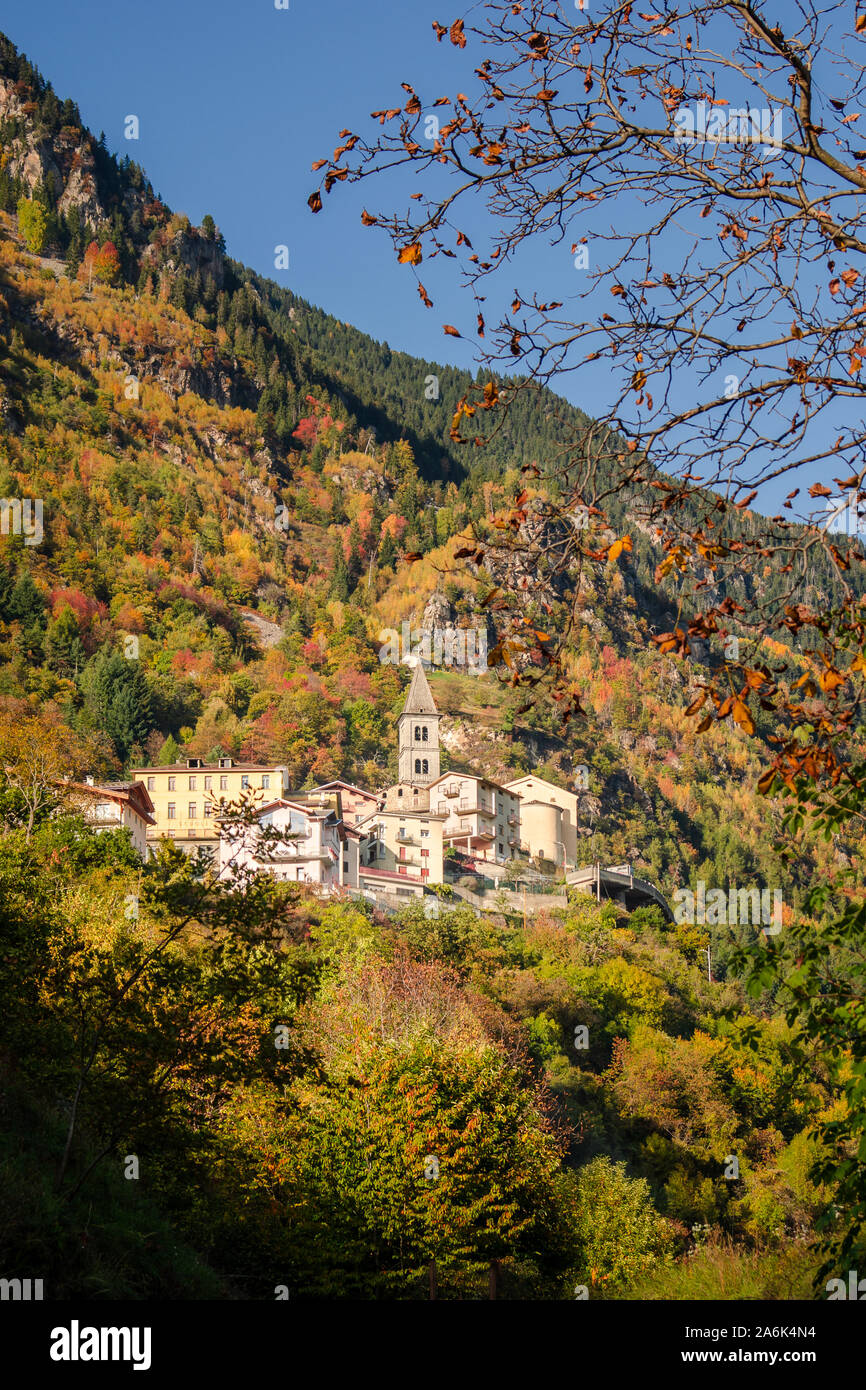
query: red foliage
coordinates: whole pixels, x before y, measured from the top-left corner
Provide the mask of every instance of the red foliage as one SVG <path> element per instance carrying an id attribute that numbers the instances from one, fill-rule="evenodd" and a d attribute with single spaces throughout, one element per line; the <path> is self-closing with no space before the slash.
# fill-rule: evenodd
<path id="1" fill-rule="evenodd" d="M 297 427 L 293 432 L 292 437 L 298 440 L 304 447 L 311 448 L 316 442 L 318 434 L 319 422 L 315 417 L 305 417 L 300 420 Z"/>
<path id="2" fill-rule="evenodd" d="M 320 639 L 315 638 L 311 638 L 304 643 L 301 650 L 304 659 L 308 665 L 314 668 L 318 668 L 322 666 L 326 657 L 326 651 L 324 642 Z"/>

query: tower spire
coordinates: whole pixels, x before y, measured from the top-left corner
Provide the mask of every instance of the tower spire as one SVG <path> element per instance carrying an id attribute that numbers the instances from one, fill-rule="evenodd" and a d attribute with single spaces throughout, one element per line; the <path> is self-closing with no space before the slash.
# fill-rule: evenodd
<path id="1" fill-rule="evenodd" d="M 438 725 L 441 717 L 436 708 L 423 665 L 419 662 L 415 667 L 403 710 L 398 720 L 399 781 L 414 787 L 427 787 L 440 776 L 440 755 Z"/>
<path id="2" fill-rule="evenodd" d="M 423 665 L 420 661 L 415 667 L 403 710 L 403 714 L 437 715 L 437 711 Z"/>

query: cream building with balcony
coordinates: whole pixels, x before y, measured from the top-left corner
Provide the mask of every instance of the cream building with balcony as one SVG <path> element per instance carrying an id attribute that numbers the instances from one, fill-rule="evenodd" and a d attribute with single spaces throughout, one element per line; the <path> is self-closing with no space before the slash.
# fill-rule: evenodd
<path id="1" fill-rule="evenodd" d="M 360 840 L 358 874 L 360 887 L 373 886 L 366 881 L 379 878 L 392 879 L 396 889 L 412 887 L 419 893 L 429 884 L 442 884 L 444 875 L 443 817 L 429 814 L 386 810 L 378 812 L 363 828 L 367 833 Z"/>
<path id="2" fill-rule="evenodd" d="M 451 772 L 442 775 L 430 788 L 430 813 L 444 817 L 443 836 L 446 847 L 461 850 L 477 860 L 504 863 L 513 858 L 521 848 L 520 796 L 486 778 L 466 773 Z"/>
<path id="3" fill-rule="evenodd" d="M 168 837 L 190 853 L 200 847 L 216 849 L 219 841 L 219 828 L 216 818 L 221 803 L 237 802 L 245 795 L 251 795 L 263 805 L 285 795 L 289 790 L 287 768 L 281 765 L 236 762 L 229 756 L 211 764 L 194 758 L 169 766 L 146 766 L 133 769 L 131 774 L 135 781 L 144 784 L 153 804 L 154 824 L 147 830 L 147 842 L 152 848 L 160 839 Z"/>

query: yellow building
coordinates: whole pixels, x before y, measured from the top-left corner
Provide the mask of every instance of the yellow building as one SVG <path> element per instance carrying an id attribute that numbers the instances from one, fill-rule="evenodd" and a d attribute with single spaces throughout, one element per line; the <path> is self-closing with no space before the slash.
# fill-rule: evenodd
<path id="1" fill-rule="evenodd" d="M 219 839 L 219 828 L 215 819 L 220 803 L 238 802 L 242 796 L 252 794 L 257 804 L 262 805 L 286 796 L 288 789 L 288 769 L 282 765 L 235 762 L 231 757 L 223 757 L 213 764 L 194 758 L 170 766 L 146 766 L 133 769 L 131 774 L 135 781 L 143 783 L 153 803 L 155 824 L 148 828 L 147 840 L 150 847 L 164 837 L 168 837 L 190 852 L 200 847 L 216 849 Z"/>

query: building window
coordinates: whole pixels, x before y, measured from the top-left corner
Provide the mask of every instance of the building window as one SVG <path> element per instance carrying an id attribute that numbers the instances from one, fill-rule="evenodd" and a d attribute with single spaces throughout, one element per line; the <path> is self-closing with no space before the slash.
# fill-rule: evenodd
<path id="1" fill-rule="evenodd" d="M 423 848 L 421 850 L 421 857 L 429 857 L 429 849 Z"/>
<path id="2" fill-rule="evenodd" d="M 169 776 L 168 781 L 168 790 L 173 792 L 176 788 L 176 776 Z"/>
<path id="3" fill-rule="evenodd" d="M 169 803 L 167 809 L 167 819 L 174 819 L 176 814 L 175 803 Z"/>
<path id="4" fill-rule="evenodd" d="M 149 776 L 147 779 L 147 790 L 151 791 L 155 790 L 155 777 Z"/>
<path id="5" fill-rule="evenodd" d="M 429 830 L 423 829 L 420 832 L 420 838 L 429 838 Z"/>
<path id="6" fill-rule="evenodd" d="M 400 866 L 398 866 L 398 872 L 403 875 L 406 875 L 407 872 L 406 867 Z"/>
<path id="7" fill-rule="evenodd" d="M 249 788 L 249 777 L 246 773 L 241 776 L 241 786 L 242 790 Z"/>
<path id="8" fill-rule="evenodd" d="M 502 844 L 498 844 L 498 852 L 499 856 L 503 856 L 503 848 Z"/>
<path id="9" fill-rule="evenodd" d="M 227 790 L 228 786 L 228 779 L 227 775 L 220 775 L 220 790 L 222 791 Z"/>
<path id="10" fill-rule="evenodd" d="M 422 773 L 426 775 L 429 771 L 429 764 L 427 759 L 422 759 Z"/>
<path id="11" fill-rule="evenodd" d="M 211 775 L 207 775 L 204 779 L 204 788 L 206 792 L 212 790 L 213 779 Z"/>
<path id="12" fill-rule="evenodd" d="M 188 818 L 193 820 L 197 818 L 197 807 L 196 802 L 189 802 L 188 807 Z"/>
<path id="13" fill-rule="evenodd" d="M 268 790 L 270 787 L 270 777 L 267 773 L 262 776 L 262 781 L 261 785 L 263 790 Z"/>
<path id="14" fill-rule="evenodd" d="M 416 774 L 420 774 L 421 770 L 421 759 L 415 759 L 414 768 Z M 402 792 L 399 794 L 402 795 Z"/>
<path id="15" fill-rule="evenodd" d="M 421 726 L 415 726 L 415 739 L 416 743 L 421 741 Z"/>
<path id="16" fill-rule="evenodd" d="M 188 790 L 196 790 L 196 776 L 190 776 L 188 780 Z"/>

